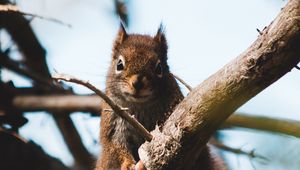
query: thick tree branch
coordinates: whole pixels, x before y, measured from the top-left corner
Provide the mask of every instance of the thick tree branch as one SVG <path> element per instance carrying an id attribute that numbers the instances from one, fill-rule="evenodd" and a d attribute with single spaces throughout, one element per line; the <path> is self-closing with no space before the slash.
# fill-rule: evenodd
<path id="1" fill-rule="evenodd" d="M 199 166 L 197 160 L 202 150 L 213 133 L 235 110 L 278 79 L 295 67 L 300 60 L 300 0 L 290 0 L 289 2 L 272 24 L 262 31 L 257 40 L 242 54 L 206 80 L 192 91 L 178 106 L 161 129 L 157 129 L 152 132 L 153 138 L 151 142 L 146 142 L 140 147 L 139 152 L 140 157 L 147 169 L 194 169 Z"/>
<path id="2" fill-rule="evenodd" d="M 107 96 L 100 90 L 91 84 L 87 81 L 84 81 L 69 75 L 63 74 L 56 74 L 52 77 L 57 80 L 62 80 L 75 83 L 80 84 L 88 88 L 93 91 L 103 99 L 111 108 L 114 112 L 124 119 L 136 129 L 140 134 L 140 135 L 144 137 L 146 141 L 150 141 L 152 138 L 152 136 L 143 125 L 138 122 L 137 119 L 136 119 L 127 112 L 126 108 L 122 108 L 116 104 Z"/>

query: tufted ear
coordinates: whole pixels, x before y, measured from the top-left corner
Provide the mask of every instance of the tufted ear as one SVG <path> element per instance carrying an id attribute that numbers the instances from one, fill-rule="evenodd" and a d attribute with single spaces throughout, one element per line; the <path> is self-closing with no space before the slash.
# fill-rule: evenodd
<path id="1" fill-rule="evenodd" d="M 116 39 L 114 44 L 114 48 L 116 48 L 125 41 L 125 40 L 128 36 L 126 32 L 125 28 L 122 22 L 121 21 L 120 26 Z"/>
<path id="2" fill-rule="evenodd" d="M 166 60 L 167 52 L 167 47 L 168 49 L 166 37 L 164 31 L 164 27 L 162 23 L 161 23 L 157 32 L 155 36 L 154 35 L 154 40 L 160 44 L 162 52 L 163 52 L 163 56 L 165 57 Z"/>
<path id="3" fill-rule="evenodd" d="M 166 44 L 166 39 L 164 31 L 164 27 L 162 23 L 161 23 L 157 32 L 154 38 L 156 41 L 162 44 Z"/>

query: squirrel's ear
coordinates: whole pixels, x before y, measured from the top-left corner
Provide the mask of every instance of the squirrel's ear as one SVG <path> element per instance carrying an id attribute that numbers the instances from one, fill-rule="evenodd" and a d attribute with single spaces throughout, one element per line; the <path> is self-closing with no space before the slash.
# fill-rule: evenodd
<path id="1" fill-rule="evenodd" d="M 154 35 L 154 40 L 158 42 L 162 48 L 161 49 L 164 57 L 166 57 L 163 59 L 166 59 L 168 46 L 167 47 L 167 42 L 166 37 L 164 31 L 164 27 L 162 23 L 161 23 L 157 32 L 155 36 Z"/>
<path id="2" fill-rule="evenodd" d="M 157 32 L 154 38 L 156 41 L 162 44 L 166 45 L 167 41 L 166 43 L 166 39 L 164 31 L 164 27 L 162 23 L 161 23 Z"/>
<path id="3" fill-rule="evenodd" d="M 121 21 L 119 31 L 117 37 L 115 41 L 115 47 L 123 43 L 124 41 L 128 36 L 126 32 L 125 28 L 122 22 Z"/>

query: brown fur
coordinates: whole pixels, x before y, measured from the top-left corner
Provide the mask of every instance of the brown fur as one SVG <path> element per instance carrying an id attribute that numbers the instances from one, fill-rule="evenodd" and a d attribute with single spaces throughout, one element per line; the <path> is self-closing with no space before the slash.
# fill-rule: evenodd
<path id="1" fill-rule="evenodd" d="M 161 27 L 154 37 L 146 35 L 127 34 L 122 25 L 114 44 L 111 65 L 108 72 L 106 83 L 106 94 L 119 105 L 129 109 L 129 113 L 135 117 L 146 129 L 150 131 L 154 129 L 156 125 L 161 125 L 166 119 L 176 106 L 183 98 L 183 96 L 176 81 L 170 72 L 167 63 L 167 46 L 166 39 Z M 96 170 L 109 170 L 120 169 L 125 170 L 133 168 L 135 163 L 139 160 L 138 153 L 138 148 L 145 140 L 139 135 L 135 129 L 124 120 L 112 112 L 103 111 L 101 115 L 101 122 L 100 139 L 103 150 L 97 163 Z M 103 104 L 102 108 L 109 109 L 108 104 Z M 119 62 L 123 63 L 121 69 L 117 66 Z"/>

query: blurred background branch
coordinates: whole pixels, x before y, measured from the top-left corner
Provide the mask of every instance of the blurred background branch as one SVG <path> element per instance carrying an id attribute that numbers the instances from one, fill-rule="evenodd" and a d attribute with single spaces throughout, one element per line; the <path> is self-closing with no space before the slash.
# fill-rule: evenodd
<path id="1" fill-rule="evenodd" d="M 76 95 L 71 95 L 24 95 L 16 96 L 12 99 L 12 103 L 13 107 L 19 110 L 24 112 L 47 111 L 65 111 L 80 112 L 93 113 L 98 116 L 101 109 L 100 104 L 102 101 L 99 96 L 93 95 Z M 262 116 L 258 116 L 242 113 L 235 113 L 226 120 L 222 128 L 225 129 L 237 127 L 253 129 L 265 131 L 273 133 L 279 133 L 296 137 L 300 138 L 300 121 L 291 120 L 280 118 L 274 118 Z"/>
<path id="2" fill-rule="evenodd" d="M 239 113 L 231 116 L 226 120 L 223 126 L 223 128 L 227 128 L 238 127 L 252 129 L 267 131 L 268 132 L 279 133 L 296 137 L 300 138 L 300 121 L 290 120 L 281 118 L 281 119 L 272 118 L 263 116 L 256 116 L 247 114 L 243 114 Z"/>
<path id="3" fill-rule="evenodd" d="M 21 12 L 8 10 L 8 11 L 0 11 L 0 27 L 5 29 L 9 34 L 17 45 L 19 50 L 21 51 L 24 62 L 22 67 L 17 63 L 9 59 L 9 53 L 5 55 L 4 51 L 0 51 L 1 66 L 13 71 L 32 80 L 33 84 L 31 91 L 36 91 L 37 94 L 72 94 L 73 92 L 69 89 L 64 89 L 61 85 L 54 82 L 51 77 L 46 60 L 46 51 L 39 42 L 27 19 L 23 16 Z M 60 112 L 50 112 L 52 115 L 64 138 L 67 145 L 75 160 L 76 165 L 81 169 L 90 169 L 93 164 L 93 157 L 87 150 L 83 144 L 77 130 L 74 125 L 67 112 L 64 111 Z M 7 108 L 4 112 L 4 116 L 11 114 L 11 108 Z M 0 4 L 7 5 L 11 3 L 6 0 L 1 0 Z M 6 99 L 5 93 L 0 98 Z M 15 89 L 14 85 L 9 87 L 10 88 Z M 0 84 L 6 85 L 1 80 Z M 15 90 L 13 91 L 17 92 L 19 91 Z M 20 111 L 12 107 L 16 110 Z"/>
<path id="4" fill-rule="evenodd" d="M 128 27 L 129 26 L 129 22 L 128 9 L 127 5 L 128 1 L 127 4 L 125 1 L 127 0 L 114 0 L 114 4 L 115 10 L 116 15 L 119 16 L 120 20 Z"/>

